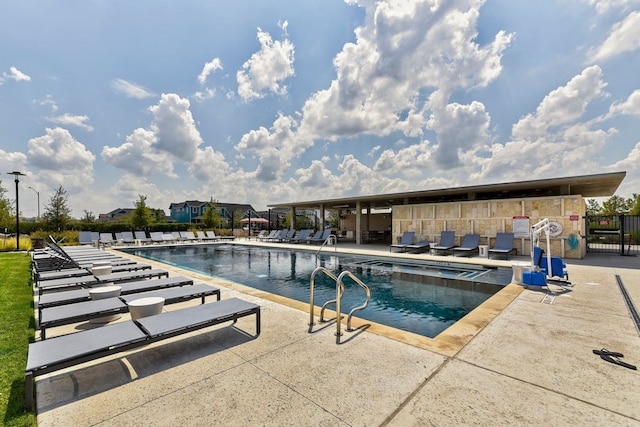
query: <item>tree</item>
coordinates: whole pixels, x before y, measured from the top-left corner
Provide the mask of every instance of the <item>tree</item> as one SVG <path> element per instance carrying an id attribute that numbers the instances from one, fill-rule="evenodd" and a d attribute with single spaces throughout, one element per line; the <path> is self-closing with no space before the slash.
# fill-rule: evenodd
<path id="1" fill-rule="evenodd" d="M 586 208 L 588 217 L 589 216 L 596 216 L 600 214 L 602 208 L 596 199 L 588 199 L 587 202 L 587 206 Z"/>
<path id="2" fill-rule="evenodd" d="M 624 214 L 628 212 L 629 208 L 627 204 L 627 200 L 617 195 L 614 195 L 602 203 L 602 210 L 601 214 L 608 216 Z"/>
<path id="3" fill-rule="evenodd" d="M 325 222 L 328 226 L 329 226 L 334 230 L 338 230 L 339 228 L 339 211 L 335 210 L 331 210 L 333 211 L 330 211 Z"/>
<path id="4" fill-rule="evenodd" d="M 139 194 L 139 199 L 135 203 L 135 208 L 131 215 L 130 221 L 133 228 L 138 230 L 142 230 L 146 229 L 153 220 L 151 209 L 146 205 L 146 201 L 147 197 Z"/>
<path id="5" fill-rule="evenodd" d="M 3 230 L 8 227 L 9 227 L 15 217 L 12 214 L 13 207 L 10 199 L 8 199 L 6 195 L 7 191 L 2 185 L 2 181 L 0 179 L 0 226 Z"/>
<path id="6" fill-rule="evenodd" d="M 628 199 L 629 212 L 627 213 L 630 215 L 640 215 L 640 194 L 633 193 L 632 198 Z"/>
<path id="7" fill-rule="evenodd" d="M 71 219 L 71 210 L 68 205 L 68 195 L 61 184 L 54 193 L 49 202 L 45 207 L 45 211 L 42 217 L 46 223 L 48 223 L 51 229 L 59 231 L 65 230 Z"/>
<path id="8" fill-rule="evenodd" d="M 217 208 L 217 202 L 211 197 L 210 201 L 204 209 L 202 217 L 202 221 L 206 228 L 220 228 L 221 218 L 220 213 Z"/>
<path id="9" fill-rule="evenodd" d="M 88 223 L 92 223 L 95 222 L 95 216 L 92 211 L 83 210 L 84 214 L 84 216 L 81 221 Z"/>

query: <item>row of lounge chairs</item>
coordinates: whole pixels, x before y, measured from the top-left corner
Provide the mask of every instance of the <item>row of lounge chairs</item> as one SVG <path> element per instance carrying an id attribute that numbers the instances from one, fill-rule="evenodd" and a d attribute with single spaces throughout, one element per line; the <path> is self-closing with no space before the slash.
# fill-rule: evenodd
<path id="1" fill-rule="evenodd" d="M 415 232 L 404 232 L 399 242 L 390 246 L 390 251 L 397 249 L 401 252 L 409 252 L 414 253 L 425 252 L 431 250 L 433 254 L 445 253 L 470 255 L 479 252 L 480 235 L 473 233 L 465 234 L 460 245 L 455 245 L 455 231 L 446 230 L 441 232 L 440 238 L 439 242 L 421 241 L 413 244 Z M 514 251 L 517 253 L 517 249 L 513 246 L 514 240 L 514 233 L 497 233 L 494 247 L 488 249 L 488 254 L 504 255 L 508 258 L 509 254 Z"/>
<path id="2" fill-rule="evenodd" d="M 121 352 L 199 329 L 227 322 L 236 322 L 240 317 L 256 315 L 256 338 L 260 333 L 260 306 L 237 298 L 221 299 L 220 289 L 206 284 L 194 284 L 192 280 L 181 276 L 170 277 L 168 272 L 161 269 L 143 268 L 133 269 L 136 263 L 119 256 L 88 246 L 62 247 L 52 240 L 45 250 L 37 250 L 33 252 L 34 282 L 38 288 L 38 299 L 37 310 L 40 333 L 40 340 L 29 344 L 28 358 L 25 373 L 25 402 L 28 410 L 33 410 L 34 398 L 34 380 L 38 376 Z M 162 297 L 165 305 L 200 298 L 202 304 L 165 312 L 152 316 L 131 320 L 123 316 L 118 322 L 47 339 L 46 332 L 48 328 L 88 321 L 107 315 L 128 313 L 130 302 L 151 297 Z M 91 295 L 92 288 L 105 283 L 113 283 L 120 287 L 120 296 L 92 300 Z M 132 270 L 95 276 L 90 264 L 131 266 Z M 207 296 L 216 296 L 216 302 L 204 301 Z"/>
<path id="3" fill-rule="evenodd" d="M 170 232 L 150 232 L 148 237 L 146 231 L 125 231 L 118 233 L 104 233 L 85 231 L 79 231 L 79 244 L 83 245 L 90 244 L 98 244 L 102 246 L 110 246 L 118 244 L 138 244 L 161 243 L 195 242 L 228 240 L 234 240 L 235 236 L 217 236 L 214 231 L 200 231 L 194 232 L 190 231 Z"/>
<path id="4" fill-rule="evenodd" d="M 312 229 L 305 229 L 298 232 L 295 230 L 281 229 L 283 230 L 273 230 L 268 234 L 258 235 L 256 238 L 261 241 L 266 242 L 298 243 L 317 244 L 322 244 L 328 239 L 331 234 L 331 229 L 318 230 L 314 234 Z"/>

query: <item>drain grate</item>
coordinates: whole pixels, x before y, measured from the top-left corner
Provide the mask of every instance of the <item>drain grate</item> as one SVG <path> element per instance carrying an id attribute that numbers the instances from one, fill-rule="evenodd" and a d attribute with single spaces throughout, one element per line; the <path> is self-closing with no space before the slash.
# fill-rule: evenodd
<path id="1" fill-rule="evenodd" d="M 550 294 L 546 294 L 544 298 L 543 298 L 541 302 L 545 304 L 551 304 L 553 303 L 555 299 L 555 295 Z"/>
<path id="2" fill-rule="evenodd" d="M 616 280 L 618 284 L 620 290 L 624 299 L 638 333 L 640 336 L 640 316 L 634 305 L 632 300 L 625 287 L 620 276 L 619 275 L 615 275 Z"/>

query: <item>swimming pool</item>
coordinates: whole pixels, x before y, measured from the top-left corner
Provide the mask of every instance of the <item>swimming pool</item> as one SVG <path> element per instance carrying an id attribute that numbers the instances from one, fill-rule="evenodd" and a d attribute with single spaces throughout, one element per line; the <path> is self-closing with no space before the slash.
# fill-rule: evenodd
<path id="1" fill-rule="evenodd" d="M 212 276 L 219 277 L 254 288 L 307 303 L 309 299 L 310 276 L 316 267 L 322 266 L 338 275 L 341 270 L 350 270 L 371 289 L 371 299 L 368 307 L 356 314 L 359 318 L 433 338 L 486 300 L 511 281 L 511 270 L 445 262 L 433 263 L 377 257 L 356 256 L 351 254 L 321 253 L 316 256 L 315 252 L 226 244 L 206 245 L 180 245 L 169 247 L 137 248 L 124 250 L 132 254 Z M 345 282 L 345 292 L 342 302 L 342 313 L 348 313 L 354 307 L 363 303 L 365 296 L 364 291 L 348 278 Z M 322 274 L 315 277 L 315 304 L 320 306 L 325 302 L 335 298 L 335 282 Z"/>

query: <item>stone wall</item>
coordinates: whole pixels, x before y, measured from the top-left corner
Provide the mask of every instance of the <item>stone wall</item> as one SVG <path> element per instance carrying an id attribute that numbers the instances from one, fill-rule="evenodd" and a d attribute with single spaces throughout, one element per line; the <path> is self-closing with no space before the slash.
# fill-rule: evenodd
<path id="1" fill-rule="evenodd" d="M 507 199 L 492 201 L 473 201 L 412 205 L 393 205 L 392 236 L 393 241 L 405 231 L 412 231 L 416 232 L 415 241 L 426 240 L 438 242 L 441 230 L 453 230 L 456 234 L 456 244 L 459 244 L 465 233 L 476 233 L 481 235 L 480 244 L 488 244 L 493 247 L 497 232 L 514 232 L 514 217 L 528 217 L 530 226 L 545 218 L 559 224 L 563 231 L 558 236 L 551 238 L 551 252 L 553 256 L 582 259 L 586 254 L 586 241 L 581 237 L 585 235 L 584 217 L 586 213 L 586 206 L 582 197 L 576 195 L 533 198 Z M 529 237 L 516 237 L 514 244 L 520 255 L 529 255 L 531 245 Z M 575 242 L 577 237 L 578 245 L 572 249 L 570 242 Z M 541 241 L 541 246 L 546 249 L 546 241 Z M 544 239 L 544 234 L 540 237 Z"/>

